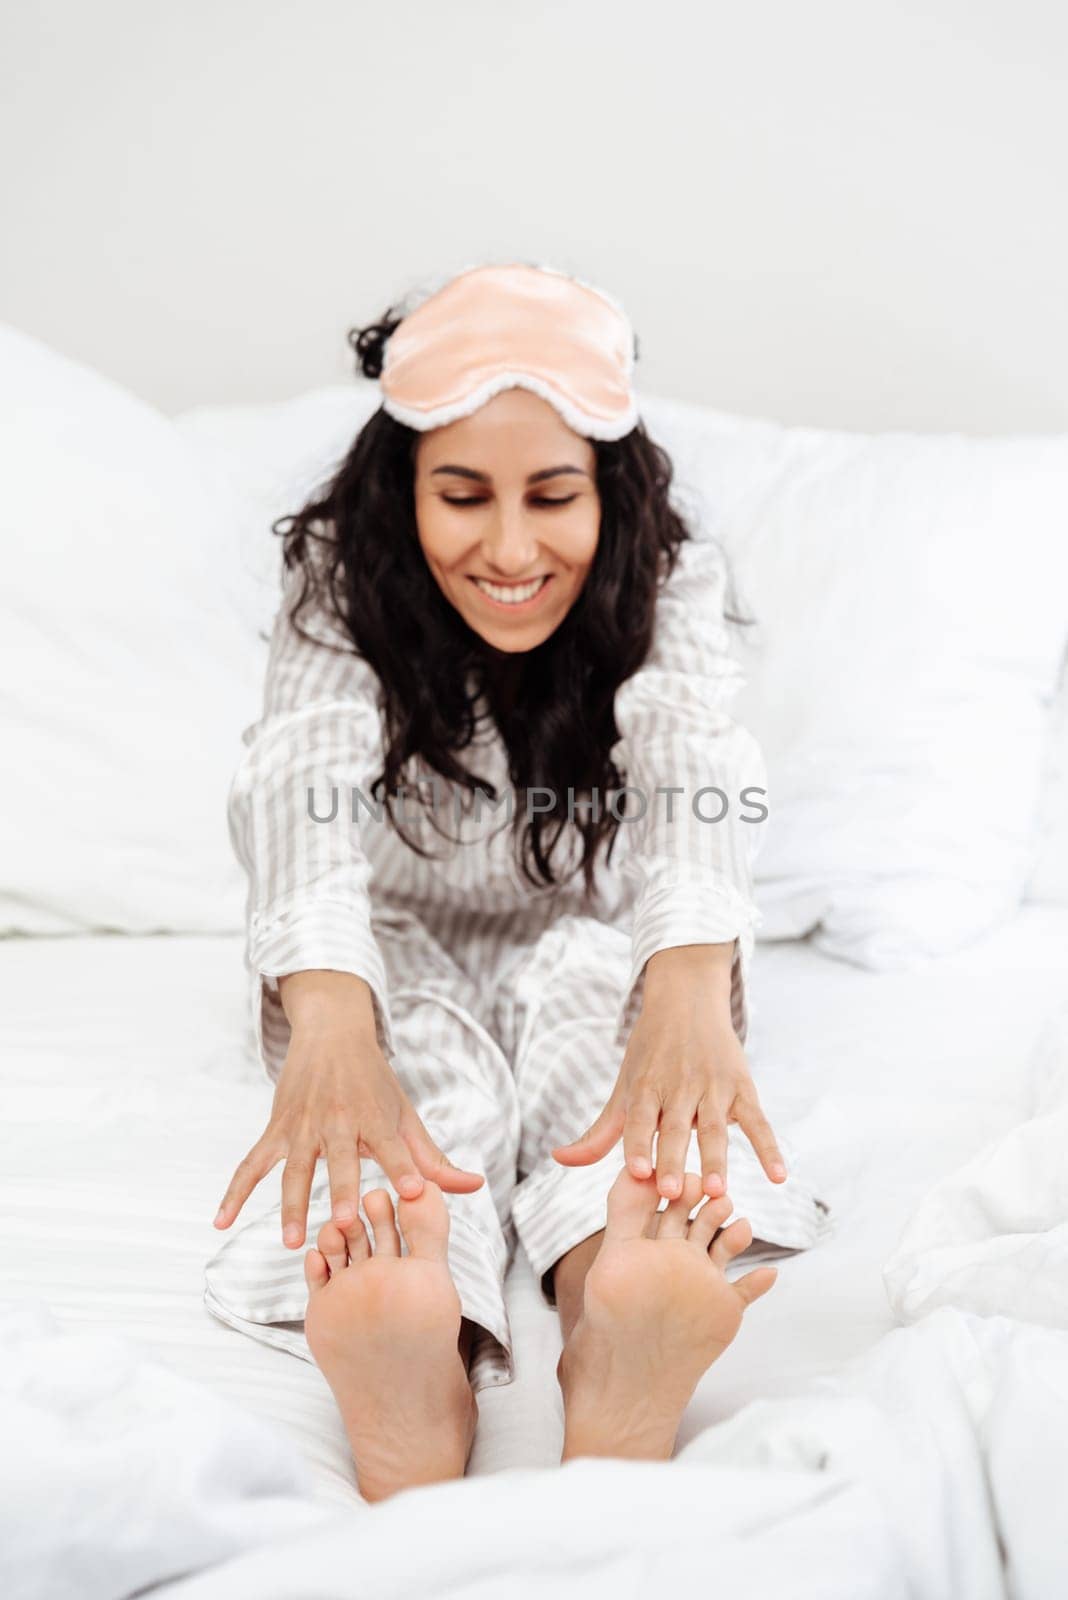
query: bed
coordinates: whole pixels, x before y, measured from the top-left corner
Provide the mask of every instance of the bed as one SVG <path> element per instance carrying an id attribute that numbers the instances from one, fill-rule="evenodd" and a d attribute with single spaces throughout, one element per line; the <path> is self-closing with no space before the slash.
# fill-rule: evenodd
<path id="1" fill-rule="evenodd" d="M 955 1219 L 994 1234 L 993 1251 L 955 1278 L 957 1322 L 904 1312 L 885 1270 L 934 1189 L 1034 1118 L 1039 1048 L 1068 991 L 1068 696 L 1062 673 L 1068 630 L 1068 447 L 1064 440 L 969 442 L 817 434 L 661 404 L 653 408 L 701 517 L 720 525 L 770 644 L 750 665 L 744 716 L 759 730 L 779 785 L 781 823 L 763 860 L 749 1058 L 770 1121 L 788 1135 L 834 1226 L 816 1248 L 781 1259 L 778 1281 L 694 1396 L 670 1468 L 581 1461 L 555 1473 L 563 1427 L 554 1371 L 560 1331 L 519 1253 L 507 1281 L 518 1368 L 514 1384 L 485 1392 L 467 1480 L 364 1507 L 334 1404 L 316 1368 L 222 1326 L 203 1307 L 203 1266 L 220 1242 L 210 1223 L 228 1175 L 266 1119 L 270 1090 L 255 1059 L 243 962 L 242 885 L 225 833 L 225 797 L 242 727 L 254 720 L 277 575 L 265 525 L 322 475 L 368 406 L 336 389 L 272 408 L 207 408 L 173 423 L 21 335 L 0 329 L 13 438 L 3 514 L 17 533 L 44 480 L 55 484 L 56 514 L 11 567 L 0 635 L 15 773 L 0 802 L 11 850 L 0 887 L 0 1170 L 3 1295 L 26 1363 L 54 1326 L 82 1351 L 82 1378 L 121 1340 L 182 1386 L 171 1409 L 220 1434 L 214 1458 L 176 1457 L 184 1493 L 199 1484 L 195 1539 L 177 1516 L 173 1475 L 146 1523 L 129 1480 L 107 1498 L 68 1471 L 71 1441 L 119 1472 L 123 1440 L 102 1437 L 119 1403 L 88 1417 L 69 1378 L 62 1433 L 37 1425 L 58 1393 L 39 1367 L 20 1395 L 11 1341 L 4 1360 L 8 1448 L 0 1460 L 0 1588 L 15 1600 L 102 1600 L 142 1591 L 198 1600 L 393 1593 L 613 1595 L 702 1576 L 689 1545 L 637 1549 L 625 1507 L 661 1497 L 718 1518 L 717 1578 L 789 1583 L 789 1595 L 1051 1600 L 1068 1587 L 1042 1494 L 1068 1462 L 1034 1463 L 1061 1436 L 1029 1421 L 1068 1405 L 1068 1180 L 1037 1137 L 1015 1149 L 1015 1208 L 967 1176 Z M 532 1540 L 519 1570 L 527 1507 L 596 1511 L 616 1549 Z M 397 1523 L 411 1539 L 400 1578 L 349 1589 L 352 1528 L 369 1548 Z M 832 1425 L 850 1470 L 826 1493 L 797 1463 Z M 489 1565 L 465 1564 L 464 1520 L 489 1517 L 501 1541 Z M 244 1519 L 203 1538 L 206 1515 L 237 1485 Z M 902 1435 L 869 1472 L 900 1382 Z M 257 1451 L 278 1464 L 268 1484 L 238 1481 Z M 1027 1349 L 1032 1388 L 993 1381 Z M 1011 1503 L 1011 1482 L 1025 1483 L 1045 1531 Z M 886 1516 L 894 1485 L 913 1478 L 917 1500 Z M 995 1402 L 1011 1392 L 1013 1427 L 998 1433 Z M 250 1217 L 273 1203 L 277 1173 L 252 1199 Z M 941 1357 L 961 1338 L 975 1347 L 964 1363 Z M 1068 1026 L 1058 1060 L 1068 1109 Z M 948 606 L 944 574 L 969 574 Z M 843 1372 L 863 1372 L 844 1412 Z M 287 1526 L 295 1567 L 273 1548 Z M 1011 1467 L 1026 1428 L 1030 1466 Z M 310 1517 L 313 1561 L 297 1537 Z"/>
<path id="2" fill-rule="evenodd" d="M 5 1293 L 42 1299 L 67 1326 L 114 1330 L 140 1341 L 167 1363 L 286 1429 L 312 1464 L 318 1494 L 341 1505 L 356 1499 L 351 1462 L 331 1397 L 316 1369 L 223 1327 L 202 1308 L 203 1263 L 218 1243 L 210 1222 L 228 1171 L 267 1111 L 270 1093 L 248 1051 L 239 937 L 99 937 L 8 941 L 0 948 L 1 1052 L 5 1063 L 2 1128 Z M 684 1421 L 680 1443 L 754 1399 L 786 1393 L 865 1349 L 894 1325 L 880 1272 L 906 1218 L 928 1185 L 1022 1118 L 1028 1089 L 1023 1069 L 1030 1049 L 1065 988 L 1068 965 L 1068 910 L 1031 906 L 986 940 L 917 974 L 872 974 L 823 956 L 803 941 L 758 946 L 755 987 L 760 1003 L 751 1060 L 770 1114 L 788 1121 L 836 1218 L 835 1234 L 817 1248 L 783 1260 L 776 1289 L 747 1316 L 743 1334 L 707 1376 Z M 518 1255 L 509 1276 L 509 1303 L 517 1340 L 518 1377 L 514 1385 L 484 1392 L 470 1474 L 552 1465 L 560 1459 L 561 1417 L 554 1373 L 559 1328 Z M 179 992 L 192 1000 L 184 1027 L 163 1026 Z"/>

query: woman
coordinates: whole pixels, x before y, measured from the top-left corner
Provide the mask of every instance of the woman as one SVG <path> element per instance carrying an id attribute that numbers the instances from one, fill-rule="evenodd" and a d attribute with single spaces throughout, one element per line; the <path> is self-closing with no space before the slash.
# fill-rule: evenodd
<path id="1" fill-rule="evenodd" d="M 365 1498 L 463 1474 L 478 1417 L 475 1390 L 512 1377 L 511 1339 L 501 1286 L 517 1234 L 562 1324 L 565 1455 L 668 1457 L 692 1389 L 776 1274 L 765 1265 L 729 1283 L 723 1267 L 753 1240 L 727 1195 L 728 1125 L 744 1132 L 772 1186 L 787 1174 L 746 1065 L 746 976 L 754 933 L 749 867 L 765 790 L 760 748 L 723 708 L 738 681 L 723 628 L 724 564 L 714 544 L 693 541 L 669 500 L 671 462 L 643 430 L 631 385 L 635 340 L 620 306 L 600 291 L 547 267 L 514 264 L 468 268 L 401 317 L 389 315 L 353 339 L 364 375 L 381 380 L 383 400 L 325 491 L 283 523 L 286 582 L 271 644 L 264 709 L 230 793 L 231 834 L 250 881 L 248 954 L 258 1046 L 276 1090 L 269 1126 L 235 1172 L 215 1223 L 227 1229 L 264 1175 L 284 1159 L 281 1210 L 227 1242 L 209 1270 L 208 1306 L 235 1326 L 317 1360 L 339 1403 Z M 780 1206 L 760 1206 L 762 1237 L 789 1245 L 813 1242 L 817 1202 L 788 1184 Z M 278 1258 L 304 1245 L 309 1208 L 329 1207 L 300 1292 Z"/>

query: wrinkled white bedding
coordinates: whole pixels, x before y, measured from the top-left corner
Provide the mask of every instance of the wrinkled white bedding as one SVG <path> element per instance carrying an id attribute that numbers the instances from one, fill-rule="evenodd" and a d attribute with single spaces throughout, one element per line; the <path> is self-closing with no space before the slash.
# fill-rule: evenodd
<path id="1" fill-rule="evenodd" d="M 7 1600 L 104 1600 L 138 1593 L 164 1578 L 178 1578 L 318 1523 L 324 1513 L 311 1494 L 308 1474 L 299 1453 L 280 1431 L 226 1401 L 206 1385 L 183 1378 L 146 1356 L 139 1346 L 114 1334 L 60 1329 L 42 1305 L 0 1306 L 0 1591 Z"/>
<path id="2" fill-rule="evenodd" d="M 346 1517 L 286 1562 L 246 1555 L 249 1588 L 233 1566 L 189 1589 L 218 1595 L 330 1594 L 330 1552 L 352 1572 L 354 1538 L 375 1577 L 361 1591 L 386 1596 L 390 1527 L 404 1529 L 401 1593 L 500 1593 L 568 1592 L 563 1573 L 586 1594 L 634 1592 L 650 1575 L 739 1577 L 752 1587 L 790 1570 L 790 1595 L 900 1594 L 911 1561 L 918 1594 L 1002 1594 L 980 1487 L 992 1471 L 1020 1528 L 1021 1572 L 1031 1557 L 1039 1576 L 1012 1593 L 1041 1596 L 1041 1490 L 1057 1463 L 1021 1495 L 1034 1374 L 1048 1385 L 1042 1415 L 1065 1403 L 1064 1333 L 1012 1328 L 947 1307 L 871 1349 L 895 1325 L 886 1287 L 922 1282 L 924 1244 L 945 1248 L 945 1238 L 910 1225 L 914 1268 L 881 1280 L 907 1220 L 930 1188 L 1031 1114 L 1035 1089 L 1026 1069 L 1068 973 L 1068 911 L 1033 906 L 985 941 L 916 973 L 875 974 L 834 962 L 801 943 L 760 948 L 755 971 L 762 1004 L 749 1055 L 770 1117 L 784 1115 L 837 1215 L 837 1232 L 817 1249 L 783 1261 L 775 1290 L 748 1313 L 743 1333 L 705 1380 L 682 1426 L 680 1458 L 669 1468 L 583 1463 L 541 1474 L 558 1459 L 561 1414 L 552 1373 L 559 1335 L 520 1258 L 509 1281 L 520 1374 L 515 1385 L 486 1393 L 468 1480 L 369 1511 L 356 1498 L 342 1432 L 316 1369 L 217 1325 L 201 1307 L 202 1263 L 217 1241 L 209 1220 L 229 1169 L 260 1127 L 268 1095 L 246 1050 L 238 938 L 91 938 L 8 942 L 0 950 L 4 1076 L 0 1124 L 0 1193 L 7 1222 L 2 1245 L 4 1296 L 42 1302 L 67 1330 L 121 1332 L 147 1354 L 281 1429 L 306 1462 L 318 1505 Z M 914 1485 L 895 1503 L 886 1487 L 920 1449 L 942 1464 L 940 1519 L 927 1519 L 946 1547 L 903 1548 L 897 1530 L 922 1508 Z M 671 1470 L 670 1529 L 649 1546 L 636 1510 Z M 937 1588 L 938 1562 L 974 1562 L 975 1587 Z M 1049 1193 L 1027 1211 L 1041 1237 L 1060 1200 Z M 546 1517 L 590 1542 L 543 1537 Z M 493 1525 L 499 1532 L 476 1553 L 471 1530 Z M 1015 1168 L 1027 1177 L 1043 1169 L 1025 1157 Z M 410 1537 L 417 1506 L 427 1537 Z M 1052 1427 L 1032 1447 L 1056 1448 Z"/>
<path id="3" fill-rule="evenodd" d="M 1061 1600 L 1068 1575 L 1063 1533 L 1063 1488 L 1068 1472 L 1068 1335 L 1003 1317 L 983 1318 L 944 1307 L 913 1327 L 895 1329 L 839 1376 L 818 1381 L 806 1394 L 750 1405 L 734 1418 L 704 1432 L 671 1464 L 577 1461 L 556 1472 L 511 1471 L 476 1487 L 469 1482 L 416 1491 L 355 1517 L 336 1516 L 309 1532 L 271 1545 L 167 1591 L 176 1600 L 325 1600 L 345 1592 L 399 1600 L 413 1593 L 477 1600 L 496 1594 L 512 1600 L 603 1600 L 659 1593 L 773 1594 L 806 1600 Z"/>

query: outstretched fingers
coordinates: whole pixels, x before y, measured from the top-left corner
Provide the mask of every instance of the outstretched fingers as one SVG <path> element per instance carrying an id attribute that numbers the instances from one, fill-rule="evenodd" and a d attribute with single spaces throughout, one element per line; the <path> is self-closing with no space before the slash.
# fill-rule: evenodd
<path id="1" fill-rule="evenodd" d="M 603 1158 L 618 1141 L 621 1133 L 626 1137 L 624 1127 L 627 1117 L 619 1096 L 614 1092 L 595 1122 L 576 1140 L 553 1149 L 552 1154 L 555 1160 L 562 1165 L 575 1166 L 591 1164 Z M 644 1173 L 635 1172 L 635 1176 L 647 1176 L 652 1168 L 647 1158 Z"/>
<path id="2" fill-rule="evenodd" d="M 684 1169 L 692 1131 L 694 1114 L 692 1103 L 683 1098 L 669 1102 L 663 1109 L 658 1132 L 656 1169 L 659 1194 L 672 1199 L 682 1195 L 684 1186 Z"/>
<path id="3" fill-rule="evenodd" d="M 712 1197 L 720 1197 L 727 1191 L 727 1154 L 728 1142 L 726 1121 L 720 1111 L 712 1102 L 703 1102 L 698 1109 L 697 1120 L 697 1130 L 702 1176 L 703 1192 Z"/>
<path id="4" fill-rule="evenodd" d="M 784 1182 L 787 1176 L 785 1160 L 777 1144 L 774 1134 L 754 1092 L 737 1096 L 732 1114 L 750 1141 L 767 1176 L 774 1182 Z"/>
<path id="5" fill-rule="evenodd" d="M 401 1121 L 401 1134 L 421 1175 L 446 1192 L 469 1193 L 481 1187 L 485 1180 L 482 1174 L 456 1166 L 440 1148 L 416 1113 L 413 1111 Z M 398 1188 L 398 1194 L 405 1198 L 415 1198 L 424 1190 L 421 1182 L 420 1189 L 411 1195 Z"/>
<path id="6" fill-rule="evenodd" d="M 661 1107 L 658 1097 L 650 1090 L 635 1096 L 627 1109 L 623 1130 L 623 1151 L 627 1169 L 635 1179 L 643 1180 L 653 1174 L 653 1141 L 659 1122 Z"/>
<path id="7" fill-rule="evenodd" d="M 360 1164 L 356 1139 L 350 1133 L 334 1135 L 327 1144 L 326 1155 L 328 1166 L 333 1221 L 343 1226 L 350 1224 L 358 1216 L 360 1185 Z"/>
<path id="8" fill-rule="evenodd" d="M 254 1189 L 281 1160 L 285 1152 L 272 1148 L 260 1140 L 245 1156 L 236 1169 L 214 1220 L 214 1227 L 221 1229 L 229 1228 Z"/>
<path id="9" fill-rule="evenodd" d="M 409 1144 L 397 1133 L 383 1133 L 377 1137 L 365 1136 L 377 1159 L 399 1196 L 409 1199 L 417 1198 L 423 1192 L 423 1178 Z"/>
<path id="10" fill-rule="evenodd" d="M 310 1194 L 318 1158 L 318 1148 L 309 1142 L 291 1149 L 283 1171 L 281 1218 L 283 1243 L 290 1249 L 298 1248 L 304 1243 Z"/>

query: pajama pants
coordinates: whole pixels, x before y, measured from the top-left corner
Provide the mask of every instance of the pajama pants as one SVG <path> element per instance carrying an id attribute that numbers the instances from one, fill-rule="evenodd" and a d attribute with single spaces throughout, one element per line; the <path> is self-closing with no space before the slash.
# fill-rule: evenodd
<path id="1" fill-rule="evenodd" d="M 630 1025 L 622 1011 L 631 958 L 631 937 L 623 928 L 572 911 L 559 916 L 527 943 L 501 942 L 495 959 L 477 981 L 462 969 L 417 915 L 397 911 L 375 929 L 386 966 L 396 1048 L 392 1067 L 433 1139 L 456 1165 L 482 1174 L 486 1181 L 475 1193 L 445 1196 L 450 1215 L 449 1264 L 465 1316 L 475 1325 L 471 1365 L 472 1388 L 509 1383 L 515 1373 L 503 1282 L 518 1240 L 550 1305 L 552 1268 L 564 1254 L 604 1226 L 607 1194 L 623 1164 L 622 1140 L 601 1160 L 585 1167 L 563 1168 L 550 1151 L 579 1137 L 602 1111 L 618 1076 Z M 206 1306 L 216 1317 L 250 1335 L 311 1360 L 302 1325 L 306 1300 L 302 1253 L 284 1249 L 277 1207 L 227 1240 L 207 1268 Z M 812 1245 L 825 1232 L 827 1207 L 793 1177 L 780 1187 L 770 1184 L 738 1127 L 729 1128 L 729 1187 L 736 1215 L 750 1216 L 756 1237 L 744 1264 Z M 308 1238 L 331 1215 L 326 1161 L 320 1161 L 312 1188 Z M 391 1185 L 370 1157 L 361 1159 L 360 1192 Z M 687 1167 L 701 1169 L 694 1135 Z M 792 1165 L 792 1147 L 779 1132 L 779 1142 Z"/>

